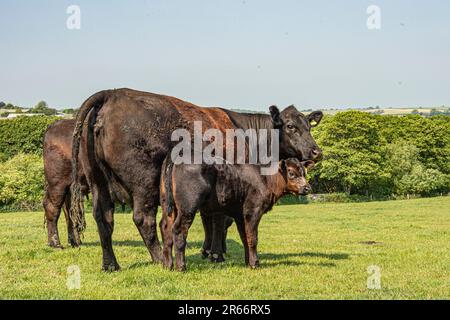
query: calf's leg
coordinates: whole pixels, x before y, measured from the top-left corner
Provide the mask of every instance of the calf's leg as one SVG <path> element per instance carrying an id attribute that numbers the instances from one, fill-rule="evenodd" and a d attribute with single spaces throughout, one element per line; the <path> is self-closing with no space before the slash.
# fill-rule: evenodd
<path id="1" fill-rule="evenodd" d="M 251 268 L 255 268 L 259 267 L 259 260 L 257 254 L 258 232 L 258 227 L 260 220 L 260 215 L 257 213 L 253 213 L 245 216 L 244 220 L 245 224 L 245 233 L 247 241 L 248 251 L 248 263 Z"/>
<path id="2" fill-rule="evenodd" d="M 242 242 L 245 254 L 245 264 L 248 265 L 249 265 L 249 251 L 248 247 L 247 238 L 245 230 L 245 224 L 243 218 L 237 218 L 235 220 L 238 231 Z"/>
<path id="3" fill-rule="evenodd" d="M 227 232 L 229 228 L 232 224 L 234 220 L 230 217 L 229 216 L 225 216 L 224 227 L 222 242 L 222 251 L 224 254 L 227 253 L 227 246 L 226 242 L 227 236 Z"/>
<path id="4" fill-rule="evenodd" d="M 213 215 L 213 229 L 212 240 L 210 260 L 213 262 L 224 262 L 225 260 L 223 254 L 223 242 L 227 240 L 223 240 L 224 234 L 225 216 L 221 213 L 217 213 Z"/>
<path id="5" fill-rule="evenodd" d="M 201 217 L 204 230 L 205 234 L 205 238 L 202 247 L 201 251 L 202 257 L 203 258 L 205 259 L 209 257 L 211 253 L 212 240 L 213 232 L 213 217 L 202 212 L 201 213 Z"/>
<path id="6" fill-rule="evenodd" d="M 186 261 L 185 254 L 186 242 L 189 229 L 194 219 L 195 213 L 178 212 L 179 214 L 175 221 L 173 225 L 173 238 L 175 246 L 176 266 L 176 271 L 186 271 Z"/>
<path id="7" fill-rule="evenodd" d="M 173 268 L 173 257 L 172 253 L 173 247 L 173 235 L 172 231 L 173 227 L 173 218 L 175 214 L 174 213 L 169 217 L 163 210 L 163 216 L 160 222 L 160 229 L 163 240 L 163 244 L 162 257 L 163 266 L 171 271 Z"/>

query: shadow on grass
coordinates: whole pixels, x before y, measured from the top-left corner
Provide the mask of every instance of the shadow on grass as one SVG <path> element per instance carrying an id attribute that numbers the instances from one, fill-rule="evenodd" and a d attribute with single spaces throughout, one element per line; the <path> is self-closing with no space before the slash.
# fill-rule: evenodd
<path id="1" fill-rule="evenodd" d="M 344 260 L 350 258 L 349 254 L 343 253 L 331 253 L 309 252 L 301 252 L 297 253 L 282 253 L 278 254 L 268 253 L 263 253 L 259 254 L 260 262 L 262 263 L 262 267 L 267 266 L 283 265 L 288 266 L 295 266 L 306 265 L 324 267 L 336 267 L 336 263 L 332 262 L 320 262 L 316 263 L 312 262 L 300 261 L 291 260 L 291 258 L 301 258 L 308 257 L 325 259 L 332 260 Z"/>
<path id="2" fill-rule="evenodd" d="M 113 246 L 119 246 L 138 247 L 144 247 L 145 249 L 145 245 L 143 241 L 143 240 L 113 240 Z M 84 242 L 83 241 L 82 246 L 91 247 L 100 247 L 100 242 L 98 241 L 95 241 L 91 242 Z"/>
<path id="3" fill-rule="evenodd" d="M 336 267 L 336 263 L 330 261 L 336 261 L 350 259 L 350 255 L 346 253 L 334 253 L 308 252 L 288 253 L 259 253 L 259 257 L 261 264 L 260 268 L 271 268 L 279 265 L 288 266 L 299 266 L 304 265 L 324 267 Z M 244 258 L 244 250 L 242 244 L 230 238 L 227 242 L 228 253 L 225 256 L 226 262 L 217 264 L 201 257 L 200 250 L 204 241 L 188 241 L 187 250 L 195 250 L 199 252 L 187 255 L 188 264 L 194 269 L 199 270 L 212 269 L 216 268 L 219 269 L 226 268 L 231 265 L 237 265 L 245 267 Z M 143 241 L 135 240 L 119 240 L 113 242 L 113 246 L 124 246 L 145 248 Z M 140 261 L 130 265 L 125 269 L 132 269 L 143 268 L 155 265 L 155 263 L 148 261 Z M 296 258 L 312 258 L 327 259 L 331 262 L 317 262 L 305 261 L 301 259 L 293 260 Z M 83 243 L 83 246 L 100 246 L 99 241 Z"/>

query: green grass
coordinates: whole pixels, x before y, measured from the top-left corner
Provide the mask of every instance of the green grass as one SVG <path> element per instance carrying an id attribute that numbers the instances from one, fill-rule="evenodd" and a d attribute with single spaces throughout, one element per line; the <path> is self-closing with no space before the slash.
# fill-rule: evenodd
<path id="1" fill-rule="evenodd" d="M 226 263 L 215 265 L 201 259 L 199 253 L 203 233 L 198 215 L 188 237 L 189 247 L 187 251 L 188 273 L 171 272 L 149 262 L 149 256 L 132 221 L 131 214 L 117 214 L 114 238 L 114 246 L 122 271 L 112 274 L 101 272 L 101 252 L 94 222 L 89 216 L 84 246 L 80 249 L 54 250 L 46 247 L 46 232 L 43 228 L 43 213 L 0 213 L 0 299 L 263 299 L 449 299 L 450 292 L 450 197 L 442 197 L 416 200 L 343 204 L 321 204 L 278 206 L 263 218 L 260 228 L 259 247 L 261 266 L 260 270 L 250 270 L 243 265 L 243 250 L 234 226 L 229 234 L 229 252 Z M 81 290 L 68 290 L 66 285 L 68 265 L 78 265 L 81 270 Z M 381 268 L 381 290 L 367 290 L 367 267 L 374 264 Z M 63 239 L 67 239 L 62 218 L 60 227 Z"/>

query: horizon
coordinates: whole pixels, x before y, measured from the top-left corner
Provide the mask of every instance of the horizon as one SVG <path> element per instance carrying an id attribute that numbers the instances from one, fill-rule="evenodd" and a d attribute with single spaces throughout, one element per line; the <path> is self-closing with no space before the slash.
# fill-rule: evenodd
<path id="1" fill-rule="evenodd" d="M 326 1 L 289 1 L 277 2 L 248 0 L 206 2 L 198 0 L 187 3 L 180 1 L 114 1 L 107 3 L 80 0 L 76 3 L 81 11 L 80 29 L 69 29 L 67 23 L 72 14 L 66 12 L 72 2 L 44 0 L 37 3 L 12 0 L 5 0 L 0 3 L 0 30 L 2 71 L 0 75 L 0 101 L 30 109 L 43 99 L 53 109 L 77 108 L 93 93 L 105 89 L 125 87 L 169 95 L 203 106 L 213 106 L 254 111 L 265 111 L 273 104 L 283 108 L 292 104 L 299 109 L 362 109 L 372 107 L 400 109 L 439 108 L 450 105 L 450 19 L 450 3 L 433 0 L 425 3 L 420 1 L 349 1 L 344 4 Z M 371 5 L 377 5 L 381 12 L 379 29 L 370 29 L 367 24 L 372 14 L 367 12 Z"/>

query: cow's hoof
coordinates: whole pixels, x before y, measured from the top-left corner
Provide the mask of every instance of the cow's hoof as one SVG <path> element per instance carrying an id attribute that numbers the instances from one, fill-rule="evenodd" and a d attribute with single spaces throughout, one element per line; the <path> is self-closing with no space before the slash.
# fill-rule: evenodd
<path id="1" fill-rule="evenodd" d="M 210 257 L 211 251 L 209 250 L 201 249 L 201 254 L 203 259 L 205 259 Z"/>
<path id="2" fill-rule="evenodd" d="M 210 261 L 214 263 L 221 263 L 225 261 L 223 254 L 212 254 L 210 257 Z"/>
<path id="3" fill-rule="evenodd" d="M 61 250 L 65 248 L 61 245 L 62 244 L 57 243 L 48 243 L 48 246 L 54 249 L 59 249 Z"/>
<path id="4" fill-rule="evenodd" d="M 116 263 L 113 263 L 109 264 L 104 264 L 102 267 L 102 271 L 107 272 L 116 272 L 120 270 L 121 269 L 120 266 Z"/>
<path id="5" fill-rule="evenodd" d="M 68 242 L 72 248 L 79 248 L 81 245 L 81 240 L 77 241 L 76 239 L 69 237 L 68 240 Z"/>
<path id="6" fill-rule="evenodd" d="M 176 269 L 178 272 L 186 272 L 187 268 L 186 269 L 186 265 L 180 265 L 182 266 L 177 266 Z"/>
<path id="7" fill-rule="evenodd" d="M 68 240 L 69 245 L 73 248 L 77 248 L 80 247 L 80 244 L 75 241 L 74 239 L 69 237 Z"/>
<path id="8" fill-rule="evenodd" d="M 256 261 L 255 263 L 250 265 L 250 268 L 254 270 L 254 269 L 258 269 L 260 265 L 259 262 L 260 261 Z"/>
<path id="9" fill-rule="evenodd" d="M 74 243 L 69 243 L 72 248 L 79 248 L 80 246 L 80 244 Z"/>

